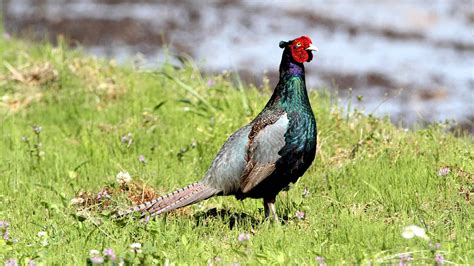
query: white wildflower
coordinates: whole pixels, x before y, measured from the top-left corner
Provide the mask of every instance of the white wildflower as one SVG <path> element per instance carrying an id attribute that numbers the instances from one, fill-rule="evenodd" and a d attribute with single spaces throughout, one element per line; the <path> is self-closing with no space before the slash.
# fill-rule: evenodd
<path id="1" fill-rule="evenodd" d="M 140 253 L 142 252 L 141 249 L 142 245 L 139 243 L 133 243 L 130 245 L 131 251 L 132 252 L 136 253 Z"/>
<path id="2" fill-rule="evenodd" d="M 68 174 L 69 178 L 74 179 L 78 177 L 78 173 L 74 171 L 69 171 Z"/>
<path id="3" fill-rule="evenodd" d="M 429 240 L 429 238 L 426 234 L 425 230 L 422 228 L 418 226 L 414 225 L 409 225 L 411 226 L 407 226 L 403 229 L 402 236 L 403 237 L 407 239 L 411 239 L 412 238 L 417 237 L 421 238 L 425 240 Z"/>
<path id="4" fill-rule="evenodd" d="M 48 246 L 49 242 L 48 244 L 48 240 L 47 233 L 44 231 L 39 231 L 37 234 L 38 237 L 41 241 L 41 245 L 44 246 Z"/>
<path id="5" fill-rule="evenodd" d="M 89 254 L 91 257 L 100 255 L 101 254 L 100 251 L 93 249 L 89 251 Z"/>
<path id="6" fill-rule="evenodd" d="M 76 198 L 72 198 L 70 202 L 71 205 L 76 205 L 84 203 L 84 199 L 80 197 L 74 197 Z"/>
<path id="7" fill-rule="evenodd" d="M 140 249 L 141 247 L 141 243 L 132 243 L 130 246 L 130 248 L 135 249 Z"/>
<path id="8" fill-rule="evenodd" d="M 125 171 L 121 171 L 116 175 L 116 179 L 118 183 L 122 185 L 131 182 L 132 179 L 129 173 Z"/>

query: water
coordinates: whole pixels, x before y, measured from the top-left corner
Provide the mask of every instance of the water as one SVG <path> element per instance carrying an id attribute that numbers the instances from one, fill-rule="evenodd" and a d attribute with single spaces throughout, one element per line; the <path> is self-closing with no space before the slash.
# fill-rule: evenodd
<path id="1" fill-rule="evenodd" d="M 472 129 L 474 118 L 474 2 L 460 0 L 414 1 L 331 1 L 331 5 L 322 0 L 300 1 L 254 1 L 249 0 L 233 1 L 172 1 L 92 0 L 74 1 L 70 0 L 54 1 L 15 0 L 4 1 L 6 28 L 13 33 L 27 33 L 39 39 L 47 35 L 54 41 L 56 34 L 62 33 L 75 42 L 79 42 L 89 53 L 116 58 L 120 62 L 128 60 L 139 52 L 145 55 L 147 68 L 161 64 L 164 57 L 162 47 L 166 44 L 173 54 L 188 54 L 197 61 L 199 66 L 206 72 L 219 72 L 225 70 L 237 70 L 248 82 L 261 83 L 264 71 L 270 78 L 271 82 L 276 83 L 281 51 L 278 47 L 278 42 L 302 35 L 309 35 L 320 51 L 307 67 L 307 84 L 313 88 L 329 88 L 337 91 L 340 98 L 346 98 L 351 87 L 352 97 L 363 96 L 362 102 L 354 101 L 356 107 L 378 115 L 388 114 L 395 120 L 402 120 L 407 123 L 453 119 L 466 123 Z"/>

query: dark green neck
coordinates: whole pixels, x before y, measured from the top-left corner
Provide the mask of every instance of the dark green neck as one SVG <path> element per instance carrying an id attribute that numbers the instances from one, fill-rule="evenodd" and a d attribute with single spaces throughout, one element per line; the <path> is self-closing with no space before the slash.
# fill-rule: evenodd
<path id="1" fill-rule="evenodd" d="M 302 105 L 310 108 L 308 96 L 305 84 L 305 72 L 303 64 L 294 61 L 291 55 L 289 48 L 286 48 L 283 54 L 280 66 L 280 77 L 279 82 L 275 89 L 273 94 L 266 107 L 271 108 L 283 108 L 286 112 L 299 111 L 306 108 L 301 108 Z"/>

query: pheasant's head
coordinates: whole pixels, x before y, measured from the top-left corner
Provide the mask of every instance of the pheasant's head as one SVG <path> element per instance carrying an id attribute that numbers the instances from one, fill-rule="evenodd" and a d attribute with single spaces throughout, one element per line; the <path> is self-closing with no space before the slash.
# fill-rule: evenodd
<path id="1" fill-rule="evenodd" d="M 291 53 L 292 56 L 295 61 L 300 63 L 309 62 L 312 60 L 313 56 L 312 51 L 318 51 L 318 48 L 312 45 L 312 40 L 307 36 L 302 36 L 300 37 L 295 39 L 287 42 L 283 41 L 282 40 L 279 44 L 280 48 L 286 48 L 290 49 Z"/>

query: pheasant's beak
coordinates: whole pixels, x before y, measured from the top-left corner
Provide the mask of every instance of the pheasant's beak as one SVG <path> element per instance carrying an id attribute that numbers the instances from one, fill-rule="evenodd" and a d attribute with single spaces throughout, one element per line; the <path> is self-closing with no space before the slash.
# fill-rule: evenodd
<path id="1" fill-rule="evenodd" d="M 304 50 L 319 52 L 318 51 L 320 50 L 316 47 L 312 45 L 314 44 L 310 44 L 310 46 Z"/>

